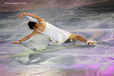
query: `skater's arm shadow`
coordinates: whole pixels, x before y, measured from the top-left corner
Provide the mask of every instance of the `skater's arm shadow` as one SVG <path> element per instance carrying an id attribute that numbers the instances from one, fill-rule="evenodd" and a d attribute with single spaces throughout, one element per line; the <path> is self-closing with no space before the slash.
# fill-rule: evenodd
<path id="1" fill-rule="evenodd" d="M 45 56 L 41 54 L 29 54 L 28 60 L 29 59 L 28 61 L 24 62 L 20 60 L 18 60 L 16 61 L 20 64 L 27 65 L 36 64 L 40 64 L 40 63 L 45 61 L 54 56 Z"/>

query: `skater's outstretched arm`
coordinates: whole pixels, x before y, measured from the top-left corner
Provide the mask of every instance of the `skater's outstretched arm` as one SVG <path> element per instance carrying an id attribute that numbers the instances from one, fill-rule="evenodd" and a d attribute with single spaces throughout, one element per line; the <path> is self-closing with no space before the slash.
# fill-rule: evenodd
<path id="1" fill-rule="evenodd" d="M 34 14 L 30 13 L 20 13 L 22 14 L 18 15 L 18 18 L 21 18 L 26 15 L 26 16 L 30 16 L 36 19 L 40 22 L 42 22 L 46 23 L 46 21 L 40 17 Z"/>
<path id="2" fill-rule="evenodd" d="M 32 33 L 26 36 L 20 40 L 16 41 L 14 41 L 11 43 L 18 44 L 19 44 L 26 40 L 27 40 L 38 33 L 40 32 L 37 32 L 35 29 Z"/>

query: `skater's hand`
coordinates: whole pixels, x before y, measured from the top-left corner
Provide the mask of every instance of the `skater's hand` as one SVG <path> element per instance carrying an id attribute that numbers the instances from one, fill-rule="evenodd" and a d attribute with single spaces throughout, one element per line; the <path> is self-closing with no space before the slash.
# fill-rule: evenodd
<path id="1" fill-rule="evenodd" d="M 20 39 L 19 41 L 14 41 L 11 43 L 16 44 L 21 44 L 21 43 Z"/>
<path id="2" fill-rule="evenodd" d="M 87 44 L 90 45 L 96 45 L 96 41 L 88 41 Z"/>
<path id="3" fill-rule="evenodd" d="M 24 12 L 20 14 L 19 13 L 18 18 L 22 18 L 25 14 Z"/>

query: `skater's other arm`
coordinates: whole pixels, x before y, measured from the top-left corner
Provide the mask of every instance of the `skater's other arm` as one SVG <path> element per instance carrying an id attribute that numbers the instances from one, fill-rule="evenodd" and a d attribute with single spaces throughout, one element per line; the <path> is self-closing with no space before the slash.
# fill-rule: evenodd
<path id="1" fill-rule="evenodd" d="M 22 13 L 17 17 L 20 18 L 25 15 L 28 16 L 30 16 L 36 19 L 40 22 L 47 22 L 45 20 L 38 16 L 34 14 L 30 13 Z"/>
<path id="2" fill-rule="evenodd" d="M 32 32 L 32 33 L 26 36 L 20 40 L 16 41 L 14 41 L 11 43 L 18 44 L 22 43 L 22 42 L 27 40 L 38 33 L 41 34 L 35 30 Z"/>

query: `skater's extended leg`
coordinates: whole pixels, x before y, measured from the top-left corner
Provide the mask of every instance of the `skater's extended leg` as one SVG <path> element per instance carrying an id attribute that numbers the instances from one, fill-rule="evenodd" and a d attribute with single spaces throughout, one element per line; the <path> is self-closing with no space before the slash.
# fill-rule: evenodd
<path id="1" fill-rule="evenodd" d="M 69 38 L 70 41 L 73 41 L 78 40 L 83 42 L 87 42 L 87 39 L 83 37 L 72 33 Z"/>
<path id="2" fill-rule="evenodd" d="M 74 34 L 72 33 L 69 38 L 68 40 L 73 41 L 77 40 L 87 43 L 89 45 L 95 45 L 96 42 L 94 41 L 89 41 L 85 38 L 79 35 Z"/>

